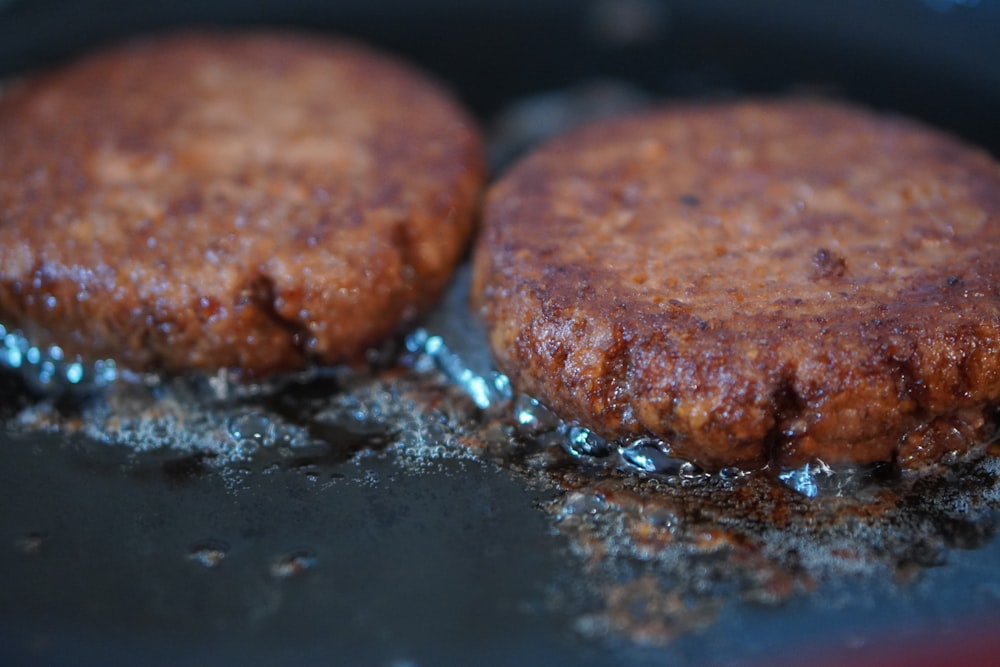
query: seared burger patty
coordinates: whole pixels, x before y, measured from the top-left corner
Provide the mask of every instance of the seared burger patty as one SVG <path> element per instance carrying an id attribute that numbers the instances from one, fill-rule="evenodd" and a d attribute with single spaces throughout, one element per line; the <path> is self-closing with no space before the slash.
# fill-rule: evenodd
<path id="1" fill-rule="evenodd" d="M 437 297 L 467 243 L 483 177 L 481 141 L 468 118 L 441 88 L 405 65 L 353 43 L 287 34 L 223 34 L 189 33 L 132 42 L 12 86 L 0 100 L 0 323 L 22 329 L 32 339 L 88 358 L 111 357 L 136 370 L 241 369 L 249 378 L 299 368 L 310 363 L 359 362 L 365 350 L 413 319 Z"/>
<path id="2" fill-rule="evenodd" d="M 490 190 L 475 258 L 474 303 L 488 325 L 495 361 L 518 388 L 609 439 L 653 435 L 666 441 L 676 455 L 706 467 L 890 461 L 912 468 L 982 444 L 1000 398 L 1000 166 L 983 152 L 909 120 L 816 100 L 679 106 L 597 124 L 552 141 L 518 164 Z"/>

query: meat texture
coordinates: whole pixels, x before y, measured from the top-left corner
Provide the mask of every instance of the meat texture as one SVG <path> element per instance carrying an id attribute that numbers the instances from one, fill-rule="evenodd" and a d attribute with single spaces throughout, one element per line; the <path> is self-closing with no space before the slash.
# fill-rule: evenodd
<path id="1" fill-rule="evenodd" d="M 676 455 L 706 467 L 890 462 L 912 469 L 979 446 L 990 436 L 1000 391 L 1000 168 L 986 153 L 913 121 L 825 101 L 793 99 L 675 106 L 593 125 L 552 141 L 517 165 L 488 191 L 483 233 L 476 249 L 473 300 L 488 327 L 495 360 L 518 390 L 535 396 L 565 417 L 610 438 L 659 437 Z"/>
<path id="2" fill-rule="evenodd" d="M 408 323 L 437 298 L 468 242 L 484 176 L 482 141 L 469 118 L 439 85 L 411 67 L 352 42 L 293 34 L 191 32 L 133 41 L 13 85 L 0 100 L 0 321 L 42 344 L 55 344 L 87 359 L 111 357 L 130 369 L 171 371 L 237 369 L 248 379 L 317 363 L 362 362 L 366 350 Z"/>

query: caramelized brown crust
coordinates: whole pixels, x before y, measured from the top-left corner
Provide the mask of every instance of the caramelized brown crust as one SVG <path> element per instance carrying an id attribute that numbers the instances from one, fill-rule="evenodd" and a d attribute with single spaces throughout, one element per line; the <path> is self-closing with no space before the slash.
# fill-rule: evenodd
<path id="1" fill-rule="evenodd" d="M 740 465 L 897 461 L 910 468 L 974 446 L 986 436 L 1000 395 L 1000 167 L 988 155 L 911 121 L 824 102 L 781 101 L 680 107 L 595 125 L 551 142 L 520 163 L 490 190 L 475 259 L 474 302 L 487 324 L 496 361 L 518 389 L 539 398 L 567 417 L 612 438 L 652 434 L 668 441 L 676 454 L 710 468 Z"/>
<path id="2" fill-rule="evenodd" d="M 23 329 L 30 338 L 88 358 L 113 357 L 129 368 L 169 370 L 238 368 L 253 376 L 299 368 L 310 362 L 351 362 L 435 300 L 466 246 L 484 174 L 481 141 L 469 120 L 446 93 L 420 73 L 354 43 L 285 34 L 188 34 L 131 42 L 10 88 L 0 102 L 0 323 Z"/>

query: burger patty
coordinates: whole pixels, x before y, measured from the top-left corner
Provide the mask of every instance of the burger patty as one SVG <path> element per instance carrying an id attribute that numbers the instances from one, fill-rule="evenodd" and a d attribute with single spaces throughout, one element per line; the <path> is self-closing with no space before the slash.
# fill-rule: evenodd
<path id="1" fill-rule="evenodd" d="M 354 43 L 289 34 L 247 33 L 182 33 L 131 42 L 13 85 L 0 99 L 0 322 L 36 341 L 88 359 L 111 357 L 130 369 L 169 371 L 239 369 L 247 378 L 296 369 L 312 363 L 360 362 L 366 350 L 410 321 L 437 298 L 467 244 L 484 176 L 482 141 L 467 116 L 441 87 L 406 65 Z"/>
<path id="2" fill-rule="evenodd" d="M 473 302 L 487 325 L 495 362 L 518 390 L 534 396 L 567 418 L 610 438 L 657 437 L 675 455 L 705 467 L 892 462 L 911 469 L 981 445 L 993 427 L 993 413 L 1000 400 L 1000 166 L 985 153 L 910 120 L 819 100 L 779 100 L 670 107 L 593 125 L 549 142 L 515 166 L 488 192 L 482 234 L 475 252 Z"/>

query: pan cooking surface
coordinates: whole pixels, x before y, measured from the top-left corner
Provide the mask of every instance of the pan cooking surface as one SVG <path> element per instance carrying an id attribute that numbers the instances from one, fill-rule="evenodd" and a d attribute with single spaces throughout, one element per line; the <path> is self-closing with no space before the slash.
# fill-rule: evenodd
<path id="1" fill-rule="evenodd" d="M 115 385 L 95 395 L 41 395 L 10 371 L 0 371 L 0 591 L 0 658 L 6 664 L 176 664 L 180 662 L 411 665 L 464 664 L 700 664 L 814 660 L 827 653 L 862 657 L 879 647 L 968 646 L 1000 617 L 999 545 L 994 536 L 1000 499 L 1000 469 L 995 458 L 959 465 L 955 473 L 928 480 L 885 478 L 876 473 L 809 478 L 818 495 L 811 499 L 770 478 L 646 473 L 605 459 L 574 455 L 551 417 L 524 401 L 507 402 L 491 371 L 481 332 L 465 306 L 469 275 L 464 271 L 395 364 L 365 375 L 333 370 L 290 380 L 280 390 L 224 396 L 225 383 L 193 379 Z M 344 30 L 400 50 L 451 82 L 485 120 L 496 170 L 544 136 L 595 116 L 633 109 L 659 97 L 817 90 L 915 114 L 996 150 L 997 88 L 964 66 L 982 48 L 967 6 L 894 2 L 894 18 L 919 40 L 921 26 L 936 26 L 938 39 L 970 29 L 964 48 L 940 42 L 937 62 L 899 36 L 882 39 L 882 52 L 860 37 L 890 15 L 846 4 L 829 15 L 824 40 L 811 40 L 814 19 L 782 2 L 743 14 L 726 3 L 594 2 L 573 10 L 555 2 L 449 15 L 433 3 L 406 16 L 406 29 L 359 9 L 329 16 L 310 3 L 255 4 L 244 19 Z M 0 4 L 4 67 L 8 73 L 131 30 L 192 20 L 223 21 L 233 9 L 220 2 L 199 16 L 181 3 L 173 14 L 136 14 L 116 26 L 87 13 L 71 39 L 50 14 L 68 3 Z M 935 76 L 908 75 L 907 58 Z M 999 18 L 985 5 L 979 20 Z"/>
<path id="2" fill-rule="evenodd" d="M 6 393 L 19 401 L 7 407 L 3 468 L 5 550 L 0 552 L 5 650 L 25 662 L 64 664 L 81 655 L 126 664 L 154 649 L 164 665 L 206 654 L 251 665 L 289 655 L 309 664 L 333 653 L 354 664 L 698 664 L 790 654 L 813 641 L 832 648 L 873 645 L 929 627 L 947 640 L 969 623 L 983 623 L 1000 613 L 1000 582 L 994 573 L 996 508 L 1000 503 L 1000 469 L 995 458 L 960 466 L 954 476 L 914 481 L 832 476 L 817 498 L 809 498 L 768 477 L 649 475 L 569 453 L 546 414 L 501 400 L 484 410 L 426 352 L 402 354 L 403 365 L 368 374 L 336 372 L 294 380 L 279 390 L 224 397 L 200 381 L 182 379 L 148 386 L 116 384 L 97 397 L 34 398 L 8 374 Z M 463 271 L 420 340 L 438 336 L 451 342 L 464 370 L 487 363 L 465 305 L 468 273 Z"/>

